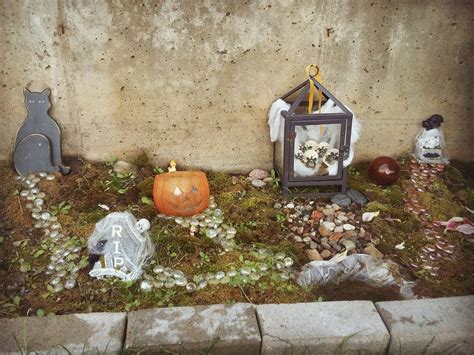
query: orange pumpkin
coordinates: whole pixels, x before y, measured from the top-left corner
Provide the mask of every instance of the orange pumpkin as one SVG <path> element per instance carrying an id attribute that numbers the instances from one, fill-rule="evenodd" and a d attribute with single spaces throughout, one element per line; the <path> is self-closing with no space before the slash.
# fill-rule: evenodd
<path id="1" fill-rule="evenodd" d="M 190 216 L 200 213 L 208 207 L 210 194 L 208 182 L 205 173 L 198 171 L 182 171 L 178 172 L 172 172 L 160 174 L 155 176 L 153 191 L 153 198 L 156 209 L 161 213 L 174 216 Z"/>

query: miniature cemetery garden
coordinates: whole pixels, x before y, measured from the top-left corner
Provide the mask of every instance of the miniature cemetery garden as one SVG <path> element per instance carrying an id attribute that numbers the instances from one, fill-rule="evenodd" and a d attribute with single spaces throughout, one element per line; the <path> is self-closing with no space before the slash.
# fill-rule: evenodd
<path id="1" fill-rule="evenodd" d="M 368 201 L 341 201 L 341 206 L 331 202 L 331 198 L 306 198 L 284 199 L 275 173 L 256 169 L 250 176 L 209 171 L 207 175 L 212 196 L 209 207 L 200 215 L 189 217 L 172 217 L 159 214 L 154 207 L 152 195 L 154 176 L 164 173 L 167 167 L 155 167 L 149 163 L 145 153 L 128 163 L 112 161 L 91 162 L 76 158 L 66 160 L 71 167 L 70 175 L 44 174 L 19 177 L 8 162 L 2 162 L 0 190 L 1 200 L 0 243 L 1 317 L 81 312 L 116 311 L 160 307 L 239 302 L 264 303 L 286 303 L 357 299 L 392 300 L 406 297 L 399 291 L 403 284 L 411 285 L 412 297 L 434 297 L 473 294 L 473 238 L 455 229 L 467 224 L 474 204 L 473 165 L 454 162 L 445 166 L 420 165 L 408 156 L 397 158 L 401 171 L 399 181 L 384 188 L 368 180 L 368 163 L 349 167 L 348 188 L 362 192 Z M 150 221 L 149 233 L 154 252 L 144 266 L 144 273 L 136 281 L 124 281 L 115 277 L 96 278 L 89 276 L 92 266 L 87 245 L 97 223 L 109 213 L 126 211 Z M 302 285 L 297 276 L 306 263 L 360 254 L 383 261 L 395 281 L 390 283 L 345 279 L 341 275 L 326 284 Z M 447 221 L 460 216 L 448 225 L 440 225 L 434 221 Z"/>
<path id="2" fill-rule="evenodd" d="M 307 69 L 308 79 L 272 104 L 268 118 L 271 140 L 274 144 L 273 170 L 255 169 L 244 174 L 209 171 L 191 171 L 174 159 L 164 166 L 155 166 L 145 152 L 127 161 L 112 159 L 101 162 L 88 161 L 79 157 L 61 157 L 60 127 L 49 114 L 49 90 L 38 92 L 24 91 L 27 117 L 18 131 L 12 161 L 0 161 L 0 315 L 4 317 L 110 311 L 127 311 L 147 308 L 245 302 L 254 304 L 273 303 L 323 302 L 337 300 L 368 300 L 377 301 L 474 294 L 474 227 L 470 220 L 474 209 L 474 165 L 447 159 L 440 114 L 424 120 L 412 154 L 397 157 L 383 156 L 368 162 L 353 163 L 354 150 L 361 128 L 358 118 L 318 82 L 319 68 L 310 65 Z M 307 97 L 306 108 L 299 107 Z M 313 99 L 318 108 L 313 111 Z"/>

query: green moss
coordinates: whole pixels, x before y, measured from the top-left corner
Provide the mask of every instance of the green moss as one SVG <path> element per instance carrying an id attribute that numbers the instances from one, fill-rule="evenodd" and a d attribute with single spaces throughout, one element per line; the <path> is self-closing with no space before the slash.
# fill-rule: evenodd
<path id="1" fill-rule="evenodd" d="M 146 153 L 144 152 L 142 152 L 138 155 L 137 155 L 133 162 L 139 169 L 146 167 L 148 164 L 148 157 Z"/>
<path id="2" fill-rule="evenodd" d="M 434 220 L 447 220 L 452 217 L 460 214 L 461 210 L 460 206 L 451 198 L 442 198 L 435 196 L 433 193 L 427 192 L 420 195 L 419 197 L 422 205 L 425 206 L 432 216 Z"/>
<path id="3" fill-rule="evenodd" d="M 378 212 L 376 211 L 385 212 L 390 212 L 391 208 L 389 205 L 376 201 L 371 201 L 373 202 L 368 202 L 365 206 L 364 210 L 368 212 Z"/>
<path id="4" fill-rule="evenodd" d="M 457 196 L 458 199 L 466 206 L 471 209 L 474 209 L 474 188 L 469 188 L 458 191 Z"/>
<path id="5" fill-rule="evenodd" d="M 148 177 L 146 178 L 136 186 L 139 191 L 140 191 L 142 197 L 143 196 L 152 196 L 153 190 L 154 181 L 154 177 Z"/>
<path id="6" fill-rule="evenodd" d="M 373 212 L 380 211 L 381 213 L 380 217 L 375 221 L 380 221 L 382 217 L 389 217 L 393 219 L 397 219 L 401 222 L 392 222 L 398 224 L 394 225 L 387 222 L 383 223 L 387 226 L 380 226 L 383 227 L 393 229 L 407 233 L 412 232 L 416 230 L 420 227 L 421 223 L 417 216 L 401 208 L 394 207 L 390 205 L 377 202 L 370 202 L 365 206 L 364 210 L 368 212 Z"/>
<path id="7" fill-rule="evenodd" d="M 362 174 L 357 176 L 350 176 L 348 182 L 349 187 L 360 191 L 365 194 L 370 201 L 376 201 L 393 205 L 401 205 L 403 198 L 403 191 L 399 185 L 394 185 L 387 187 L 382 187 L 377 185 L 370 182 L 367 177 Z"/>

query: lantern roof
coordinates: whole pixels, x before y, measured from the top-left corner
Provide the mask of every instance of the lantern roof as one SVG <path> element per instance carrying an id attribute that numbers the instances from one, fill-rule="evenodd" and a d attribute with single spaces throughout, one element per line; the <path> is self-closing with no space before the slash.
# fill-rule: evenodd
<path id="1" fill-rule="evenodd" d="M 297 108 L 305 102 L 308 103 L 307 99 L 309 94 L 310 88 L 310 79 L 308 79 L 289 91 L 280 98 L 285 101 L 289 98 L 296 95 L 296 97 L 293 102 L 287 102 L 291 105 L 288 111 L 287 116 L 295 116 Z M 335 97 L 319 82 L 312 76 L 311 79 L 314 84 L 316 91 L 314 100 L 317 101 L 317 91 L 320 90 L 323 96 L 323 100 L 331 99 L 345 114 L 353 114 Z"/>

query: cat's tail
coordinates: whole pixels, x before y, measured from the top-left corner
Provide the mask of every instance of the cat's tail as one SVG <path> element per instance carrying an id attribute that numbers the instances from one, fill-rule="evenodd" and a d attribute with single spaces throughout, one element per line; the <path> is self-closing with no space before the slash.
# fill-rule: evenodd
<path id="1" fill-rule="evenodd" d="M 58 165 L 59 169 L 63 175 L 67 175 L 71 172 L 71 168 L 63 165 Z"/>

